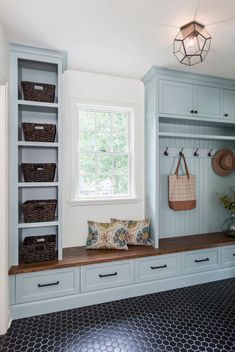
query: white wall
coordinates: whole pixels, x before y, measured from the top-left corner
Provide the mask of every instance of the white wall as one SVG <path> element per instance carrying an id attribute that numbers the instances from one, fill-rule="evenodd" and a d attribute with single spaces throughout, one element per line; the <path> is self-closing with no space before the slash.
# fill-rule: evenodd
<path id="1" fill-rule="evenodd" d="M 0 220 L 0 261 L 0 335 L 5 333 L 7 329 L 8 323 L 8 278 L 7 274 L 8 268 L 8 221 L 7 217 L 8 195 L 7 171 L 8 167 L 7 160 L 7 112 L 6 108 L 7 88 L 6 84 L 8 77 L 8 48 L 6 39 L 2 28 L 0 24 L 0 165 L 4 165 L 0 169 Z"/>
<path id="2" fill-rule="evenodd" d="M 87 220 L 109 221 L 111 216 L 126 219 L 138 219 L 143 218 L 144 214 L 144 87 L 142 82 L 138 80 L 77 71 L 69 71 L 64 72 L 64 101 L 63 130 L 64 162 L 63 166 L 64 172 L 64 209 L 64 234 L 63 243 L 64 247 L 84 245 L 87 237 Z M 113 103 L 125 103 L 139 106 L 139 114 L 137 123 L 139 131 L 138 140 L 140 147 L 138 158 L 139 186 L 139 195 L 140 201 L 133 204 L 83 205 L 72 205 L 68 203 L 71 197 L 70 191 L 71 173 L 71 141 L 74 132 L 72 126 L 72 103 L 74 100 L 79 101 L 89 100 L 89 101 Z"/>
<path id="3" fill-rule="evenodd" d="M 4 31 L 0 23 L 0 84 L 4 83 L 8 76 L 8 46 Z"/>

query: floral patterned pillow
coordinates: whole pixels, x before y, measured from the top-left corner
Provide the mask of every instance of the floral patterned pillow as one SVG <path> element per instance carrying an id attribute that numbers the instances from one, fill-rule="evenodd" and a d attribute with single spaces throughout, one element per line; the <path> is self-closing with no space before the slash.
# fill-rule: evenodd
<path id="1" fill-rule="evenodd" d="M 152 245 L 150 231 L 150 219 L 141 220 L 137 221 L 131 220 L 123 220 L 115 219 L 111 218 L 111 223 L 121 223 L 128 228 L 127 243 L 129 245 L 141 245 L 148 246 Z"/>
<path id="2" fill-rule="evenodd" d="M 86 246 L 86 249 L 121 249 L 128 250 L 127 243 L 127 239 L 128 229 L 122 222 L 104 223 L 96 222 L 92 221 L 88 221 L 88 234 Z"/>

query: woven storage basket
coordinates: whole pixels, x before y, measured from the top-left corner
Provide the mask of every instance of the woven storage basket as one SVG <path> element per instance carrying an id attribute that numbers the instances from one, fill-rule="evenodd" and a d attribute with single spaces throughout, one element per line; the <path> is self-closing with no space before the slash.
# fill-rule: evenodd
<path id="1" fill-rule="evenodd" d="M 22 207 L 24 219 L 25 223 L 34 222 L 55 221 L 55 212 L 57 203 L 57 199 L 51 199 L 47 200 L 30 200 L 23 203 Z"/>
<path id="2" fill-rule="evenodd" d="M 26 123 L 22 123 L 22 127 L 25 141 L 46 142 L 53 142 L 55 141 L 56 131 L 56 125 L 52 124 L 46 124 Z"/>
<path id="3" fill-rule="evenodd" d="M 56 255 L 56 235 L 47 235 L 43 236 L 32 236 L 26 237 L 23 241 L 21 249 L 21 253 L 24 263 L 31 263 L 52 260 L 54 260 Z"/>
<path id="4" fill-rule="evenodd" d="M 21 81 L 21 84 L 23 91 L 24 96 L 24 100 L 47 102 L 53 103 L 55 98 L 55 85 L 50 84 L 33 82 L 25 81 Z"/>
<path id="5" fill-rule="evenodd" d="M 53 182 L 54 180 L 55 175 L 56 165 L 55 163 L 22 163 L 21 166 L 23 173 L 25 183 L 26 182 Z"/>

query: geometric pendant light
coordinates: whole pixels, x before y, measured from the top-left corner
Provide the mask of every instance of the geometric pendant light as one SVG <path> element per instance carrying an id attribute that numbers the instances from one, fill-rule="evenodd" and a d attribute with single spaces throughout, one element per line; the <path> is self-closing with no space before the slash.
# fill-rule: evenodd
<path id="1" fill-rule="evenodd" d="M 174 41 L 173 53 L 176 57 L 180 63 L 190 66 L 200 63 L 204 60 L 209 51 L 211 42 L 211 37 L 209 33 L 205 30 L 205 26 L 195 21 L 193 21 L 181 27 L 179 32 Z"/>

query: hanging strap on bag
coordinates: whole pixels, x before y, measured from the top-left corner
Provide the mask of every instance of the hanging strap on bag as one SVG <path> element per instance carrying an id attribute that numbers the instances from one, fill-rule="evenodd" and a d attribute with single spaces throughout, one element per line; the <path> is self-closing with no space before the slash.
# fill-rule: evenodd
<path id="1" fill-rule="evenodd" d="M 177 177 L 178 178 L 180 163 L 181 165 L 181 159 L 183 159 L 186 173 L 188 180 L 190 177 L 186 161 L 185 156 L 182 154 L 179 159 L 178 162 L 175 172 L 175 174 Z"/>
<path id="2" fill-rule="evenodd" d="M 194 209 L 196 206 L 196 180 L 195 175 L 190 175 L 184 155 L 182 154 L 179 159 L 176 167 L 175 174 L 169 176 L 169 207 L 173 210 L 178 211 L 182 211 Z M 182 159 L 183 159 L 185 170 L 185 174 L 179 176 L 179 169 Z"/>

